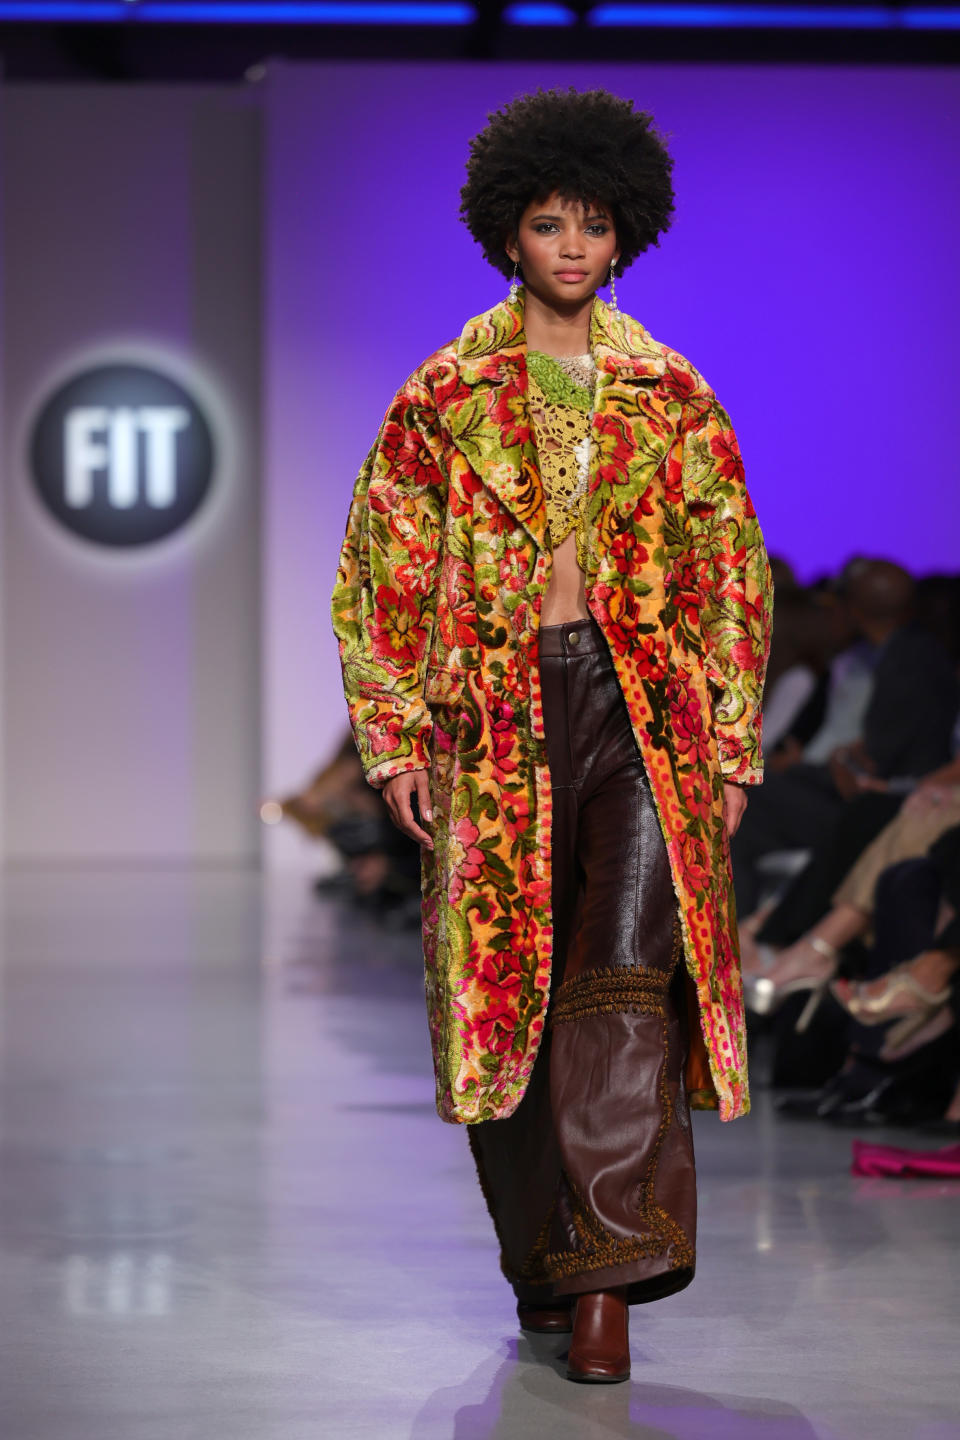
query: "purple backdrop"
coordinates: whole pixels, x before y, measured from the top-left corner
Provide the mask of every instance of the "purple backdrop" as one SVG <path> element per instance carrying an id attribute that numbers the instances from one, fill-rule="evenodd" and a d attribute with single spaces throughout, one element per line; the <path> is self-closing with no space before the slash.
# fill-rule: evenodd
<path id="1" fill-rule="evenodd" d="M 269 66 L 267 82 L 268 565 L 272 574 L 268 637 L 268 680 L 289 697 L 311 672 L 330 682 L 334 656 L 326 610 L 352 482 L 394 391 L 421 360 L 506 292 L 506 282 L 484 262 L 457 215 L 467 141 L 494 107 L 539 85 L 606 86 L 652 110 L 676 157 L 677 219 L 659 248 L 640 258 L 618 286 L 621 306 L 698 365 L 731 413 L 745 456 L 749 484 L 770 549 L 790 559 L 804 580 L 861 550 L 898 559 L 917 571 L 958 567 L 958 477 L 953 452 L 960 265 L 960 77 L 954 70 L 778 66 L 346 64 Z M 307 715 L 276 722 L 285 760 L 316 745 L 317 695 L 303 694 Z"/>

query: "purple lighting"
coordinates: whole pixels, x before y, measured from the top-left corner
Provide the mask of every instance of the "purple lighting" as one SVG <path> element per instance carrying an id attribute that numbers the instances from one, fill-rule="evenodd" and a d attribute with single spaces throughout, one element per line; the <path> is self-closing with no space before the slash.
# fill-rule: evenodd
<path id="1" fill-rule="evenodd" d="M 333 573 L 351 485 L 393 393 L 411 370 L 476 314 L 506 295 L 507 282 L 487 264 L 456 215 L 468 141 L 493 109 L 537 86 L 605 86 L 651 111 L 675 154 L 676 219 L 660 245 L 639 257 L 618 284 L 619 305 L 700 369 L 730 413 L 742 444 L 749 483 L 770 549 L 794 561 L 803 580 L 839 566 L 854 552 L 885 555 L 918 572 L 956 569 L 960 515 L 960 484 L 949 436 L 955 401 L 955 318 L 960 311 L 960 209 L 956 202 L 956 157 L 960 150 L 960 75 L 947 67 L 540 64 L 282 66 L 269 94 L 270 361 L 278 448 L 274 472 L 304 474 L 296 524 L 328 546 L 310 566 Z M 349 243 L 329 219 L 329 194 L 350 218 Z M 349 135 L 349 148 L 316 138 Z"/>
<path id="2" fill-rule="evenodd" d="M 32 21 L 88 23 L 146 23 L 393 25 L 468 25 L 476 19 L 476 7 L 461 0 L 0 0 L 0 21 Z"/>

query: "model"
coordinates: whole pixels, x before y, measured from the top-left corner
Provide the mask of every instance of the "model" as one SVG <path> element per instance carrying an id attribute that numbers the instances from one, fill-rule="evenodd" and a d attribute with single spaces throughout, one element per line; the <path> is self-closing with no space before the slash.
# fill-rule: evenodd
<path id="1" fill-rule="evenodd" d="M 730 419 L 697 369 L 617 308 L 614 280 L 667 229 L 673 212 L 672 160 L 649 115 L 604 90 L 524 95 L 493 115 L 471 144 L 460 214 L 491 264 L 512 280 L 509 294 L 421 364 L 396 394 L 356 482 L 332 605 L 346 696 L 367 779 L 383 791 L 395 823 L 421 843 L 427 1002 L 441 1118 L 465 1125 L 524 1329 L 572 1332 L 567 1373 L 573 1380 L 616 1382 L 629 1376 L 628 1306 L 682 1289 L 695 1272 L 696 1187 L 689 1106 L 716 1107 L 727 1121 L 749 1109 L 743 1008 L 728 848 L 751 786 L 761 781 L 760 703 L 771 628 L 771 574 Z M 610 304 L 595 293 L 609 281 Z"/>

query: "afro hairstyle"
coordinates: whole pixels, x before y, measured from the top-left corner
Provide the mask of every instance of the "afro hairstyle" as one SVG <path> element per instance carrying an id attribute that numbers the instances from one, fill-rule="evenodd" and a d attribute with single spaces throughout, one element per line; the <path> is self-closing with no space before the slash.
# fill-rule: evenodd
<path id="1" fill-rule="evenodd" d="M 517 233 L 520 217 L 529 204 L 557 193 L 571 202 L 600 203 L 610 209 L 620 250 L 618 269 L 622 272 L 669 228 L 675 207 L 671 176 L 673 161 L 651 115 L 635 109 L 632 102 L 602 89 L 579 91 L 572 87 L 523 94 L 488 117 L 489 124 L 471 140 L 466 181 L 461 190 L 460 215 L 487 260 L 507 277 L 514 267 L 503 249 L 508 238 Z"/>

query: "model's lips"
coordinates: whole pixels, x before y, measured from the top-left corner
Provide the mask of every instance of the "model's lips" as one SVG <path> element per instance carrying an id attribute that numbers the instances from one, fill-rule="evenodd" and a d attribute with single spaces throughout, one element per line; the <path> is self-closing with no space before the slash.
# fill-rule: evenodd
<path id="1" fill-rule="evenodd" d="M 556 277 L 561 280 L 570 281 L 578 281 L 584 279 L 587 272 L 569 269 L 555 272 Z"/>

